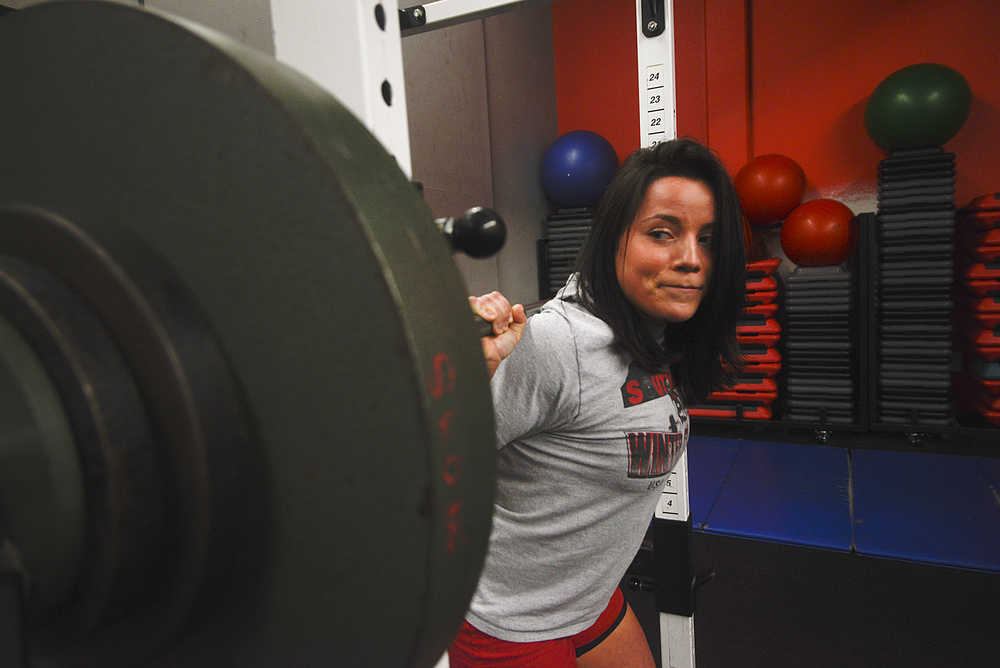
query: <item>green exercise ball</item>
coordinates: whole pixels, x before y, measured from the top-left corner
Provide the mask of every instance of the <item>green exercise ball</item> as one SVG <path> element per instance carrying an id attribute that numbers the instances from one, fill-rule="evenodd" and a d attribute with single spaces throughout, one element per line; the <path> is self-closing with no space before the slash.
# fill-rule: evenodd
<path id="1" fill-rule="evenodd" d="M 968 83 L 962 74 L 947 66 L 931 63 L 923 63 L 904 67 L 885 78 L 872 93 L 865 111 L 865 127 L 872 140 L 886 151 L 942 145 L 957 133 L 968 117 L 971 105 L 972 94 Z"/>

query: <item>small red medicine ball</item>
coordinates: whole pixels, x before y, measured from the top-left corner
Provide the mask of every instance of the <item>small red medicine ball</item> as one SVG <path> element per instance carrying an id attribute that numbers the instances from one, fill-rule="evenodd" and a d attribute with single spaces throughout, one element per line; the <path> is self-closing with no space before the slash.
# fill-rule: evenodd
<path id="1" fill-rule="evenodd" d="M 833 199 L 821 198 L 803 203 L 790 212 L 782 225 L 781 234 L 782 247 L 788 259 L 800 266 L 820 266 L 839 265 L 845 260 L 850 252 L 854 239 L 853 224 L 854 214 L 846 205 Z"/>

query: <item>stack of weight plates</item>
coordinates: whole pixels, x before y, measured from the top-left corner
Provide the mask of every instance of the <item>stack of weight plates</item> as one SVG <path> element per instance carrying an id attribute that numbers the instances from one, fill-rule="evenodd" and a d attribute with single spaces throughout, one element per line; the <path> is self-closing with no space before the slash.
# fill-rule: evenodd
<path id="1" fill-rule="evenodd" d="M 818 267 L 798 267 L 785 278 L 785 335 L 784 342 L 786 365 L 784 380 L 784 394 L 788 419 L 825 425 L 852 423 L 855 419 L 857 368 L 854 357 L 856 348 L 851 335 L 857 329 L 854 320 L 852 274 L 840 266 Z"/>
<path id="2" fill-rule="evenodd" d="M 778 349 L 782 330 L 777 319 L 778 305 L 778 284 L 773 275 L 780 263 L 780 259 L 772 258 L 747 264 L 747 278 L 743 318 L 738 325 L 737 333 L 744 362 L 744 369 L 731 388 L 710 394 L 704 403 L 689 409 L 690 415 L 708 417 L 755 419 L 771 419 L 772 405 L 778 396 L 775 378 L 781 368 L 782 359 Z"/>
<path id="3" fill-rule="evenodd" d="M 941 425 L 950 423 L 951 353 L 954 265 L 953 253 L 955 156 L 937 147 L 893 152 L 879 164 L 878 220 L 879 224 L 879 263 L 877 283 L 878 351 L 877 418 L 880 422 Z"/>
<path id="4" fill-rule="evenodd" d="M 956 229 L 957 253 L 957 274 L 954 294 L 958 332 L 955 343 L 964 360 L 963 369 L 958 378 L 958 388 L 964 412 L 978 413 L 989 423 L 1000 425 L 1000 193 L 994 193 L 977 198 L 958 212 Z"/>
<path id="5" fill-rule="evenodd" d="M 548 295 L 543 294 L 542 297 L 554 295 L 564 285 L 570 274 L 574 272 L 577 256 L 590 230 L 594 209 L 587 207 L 566 209 L 558 209 L 549 215 L 544 222 L 542 251 L 540 261 L 542 265 L 544 284 L 540 287 L 548 289 Z"/>

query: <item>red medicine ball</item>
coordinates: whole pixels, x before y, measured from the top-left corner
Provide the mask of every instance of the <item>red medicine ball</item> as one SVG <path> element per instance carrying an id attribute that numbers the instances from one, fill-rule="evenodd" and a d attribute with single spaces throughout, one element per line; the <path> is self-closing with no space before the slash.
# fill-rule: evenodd
<path id="1" fill-rule="evenodd" d="M 805 174 L 801 167 L 789 157 L 778 154 L 767 154 L 756 157 L 741 168 L 734 179 L 734 185 L 741 201 L 744 213 L 752 225 L 765 225 L 783 220 L 790 211 L 800 204 L 805 190 Z"/>
<path id="2" fill-rule="evenodd" d="M 801 266 L 820 266 L 839 265 L 846 259 L 851 249 L 854 237 L 852 221 L 854 217 L 853 212 L 844 204 L 833 199 L 820 198 L 803 203 L 792 211 L 785 220 L 781 230 L 781 241 L 784 252 L 791 261 Z"/>

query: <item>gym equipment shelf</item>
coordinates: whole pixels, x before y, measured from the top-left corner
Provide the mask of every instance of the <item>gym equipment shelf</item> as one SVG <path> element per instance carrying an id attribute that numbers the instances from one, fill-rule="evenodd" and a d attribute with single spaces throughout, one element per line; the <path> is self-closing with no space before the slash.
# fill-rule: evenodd
<path id="1" fill-rule="evenodd" d="M 692 416 L 692 433 L 701 436 L 732 438 L 748 438 L 765 441 L 825 445 L 859 449 L 900 450 L 1000 457 L 1000 428 L 988 424 L 982 417 L 957 410 L 946 420 L 923 420 L 918 410 L 896 423 L 887 421 L 877 413 L 880 350 L 879 329 L 879 302 L 876 289 L 879 269 L 879 227 L 873 212 L 857 215 L 858 243 L 847 265 L 855 275 L 856 292 L 854 296 L 857 327 L 851 333 L 851 346 L 857 352 L 854 368 L 858 381 L 854 420 L 838 422 L 832 408 L 825 417 L 813 420 L 789 419 L 786 397 L 779 397 L 774 406 L 774 419 L 762 420 L 743 417 L 738 409 L 732 418 Z M 940 362 L 945 365 L 951 365 L 951 346 Z M 787 358 L 782 372 L 787 373 L 790 366 Z M 923 340 L 914 340 L 913 345 L 919 347 Z M 930 365 L 933 361 L 925 355 L 923 359 Z"/>

